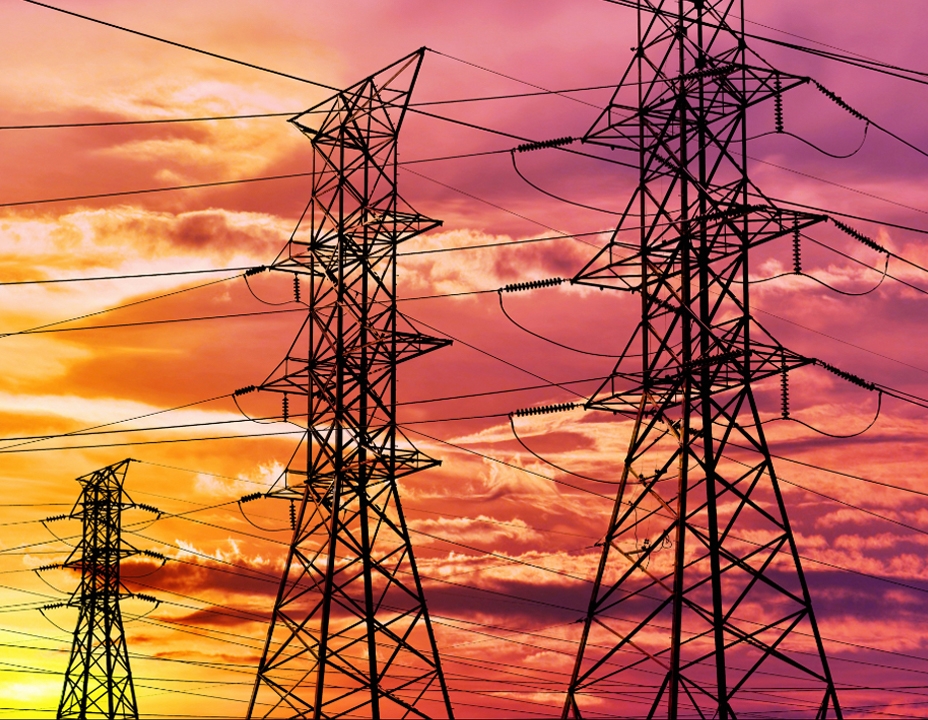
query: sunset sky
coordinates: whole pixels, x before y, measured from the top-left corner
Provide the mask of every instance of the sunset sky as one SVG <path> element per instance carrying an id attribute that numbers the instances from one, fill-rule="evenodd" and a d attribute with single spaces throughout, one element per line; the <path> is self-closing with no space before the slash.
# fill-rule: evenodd
<path id="1" fill-rule="evenodd" d="M 297 446 L 301 430 L 291 423 L 251 420 L 275 409 L 252 395 L 232 403 L 232 391 L 264 380 L 288 349 L 302 317 L 287 275 L 242 279 L 242 269 L 271 262 L 284 246 L 310 196 L 311 143 L 286 120 L 331 94 L 297 78 L 344 87 L 424 45 L 428 48 L 410 114 L 400 139 L 400 191 L 418 211 L 445 225 L 400 247 L 398 292 L 402 309 L 428 333 L 455 339 L 454 345 L 401 367 L 400 419 L 410 439 L 443 465 L 403 481 L 400 490 L 458 717 L 526 717 L 559 715 L 615 489 L 567 475 L 527 453 L 513 436 L 508 413 L 524 407 L 584 400 L 611 369 L 637 318 L 635 298 L 566 285 L 505 296 L 506 312 L 529 329 L 583 354 L 533 338 L 504 317 L 496 290 L 507 284 L 574 275 L 602 247 L 637 177 L 631 169 L 553 150 L 519 154 L 518 170 L 548 196 L 518 177 L 509 150 L 523 141 L 580 136 L 592 125 L 630 59 L 636 33 L 634 12 L 601 0 L 472 0 L 468 2 L 341 0 L 58 0 L 61 8 L 293 76 L 284 78 L 17 0 L 0 0 L 0 471 L 0 718 L 55 716 L 77 611 L 36 609 L 68 598 L 79 578 L 69 570 L 33 571 L 66 559 L 81 529 L 77 520 L 39 521 L 69 512 L 80 491 L 74 478 L 131 456 L 127 493 L 167 514 L 160 519 L 138 508 L 124 514 L 128 543 L 167 555 L 167 564 L 136 558 L 123 565 L 127 586 L 160 599 L 158 608 L 135 598 L 122 604 L 139 706 L 143 716 L 243 717 L 289 536 L 286 502 L 236 500 L 271 487 Z M 848 440 L 822 435 L 854 435 L 875 420 L 878 396 L 816 368 L 791 376 L 791 415 L 806 424 L 775 420 L 766 426 L 834 677 L 848 717 L 928 717 L 928 470 L 928 410 L 885 397 L 872 429 Z M 752 264 L 754 286 L 755 318 L 787 347 L 901 391 L 928 399 L 926 331 L 928 236 L 894 226 L 928 229 L 927 157 L 848 114 L 810 85 L 784 97 L 785 129 L 843 159 L 823 155 L 791 135 L 766 136 L 751 144 L 751 176 L 770 196 L 876 220 L 846 222 L 916 265 L 884 258 L 831 226 L 802 247 L 806 277 L 794 275 L 790 240 L 766 246 Z M 924 3 L 914 0 L 749 0 L 745 11 L 751 33 L 918 69 L 925 67 Z M 920 85 L 753 40 L 757 53 L 786 72 L 811 76 L 877 124 L 928 150 L 928 86 Z M 620 474 L 631 423 L 580 409 L 513 420 L 521 439 L 551 463 L 613 483 Z M 97 127 L 31 127 L 268 113 L 278 117 Z M 289 178 L 142 194 L 115 193 L 284 175 Z M 227 269 L 223 272 L 57 283 L 20 282 Z M 778 416 L 779 393 L 759 392 L 766 419 Z M 772 127 L 772 108 L 756 118 L 756 135 Z"/>

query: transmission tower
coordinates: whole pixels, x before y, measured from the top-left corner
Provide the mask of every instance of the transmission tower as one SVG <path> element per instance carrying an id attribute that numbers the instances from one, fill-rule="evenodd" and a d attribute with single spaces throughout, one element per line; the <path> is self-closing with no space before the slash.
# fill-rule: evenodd
<path id="1" fill-rule="evenodd" d="M 292 119 L 314 146 L 313 193 L 300 230 L 287 245 L 286 258 L 272 268 L 294 274 L 295 300 L 306 294 L 307 316 L 286 358 L 259 389 L 283 394 L 283 418 L 307 417 L 306 456 L 291 462 L 286 472 L 288 487 L 276 495 L 291 498 L 293 532 L 247 717 L 333 718 L 338 717 L 451 717 L 452 710 L 396 484 L 404 476 L 439 464 L 415 449 L 396 423 L 397 365 L 449 343 L 421 334 L 398 312 L 395 293 L 397 244 L 441 224 L 412 211 L 397 191 L 397 138 L 424 54 L 424 48 L 404 58 Z"/>
<path id="2" fill-rule="evenodd" d="M 639 170 L 637 184 L 609 244 L 574 278 L 577 283 L 629 291 L 640 295 L 641 319 L 613 373 L 587 404 L 632 420 L 631 440 L 624 463 L 563 712 L 564 718 L 606 713 L 609 717 L 728 718 L 759 716 L 841 718 L 841 712 L 767 442 L 755 393 L 773 390 L 789 371 L 812 362 L 783 348 L 751 318 L 749 256 L 759 245 L 796 233 L 824 218 L 776 208 L 748 178 L 746 122 L 764 112 L 782 131 L 782 94 L 807 80 L 778 72 L 749 53 L 745 44 L 743 0 L 616 0 L 616 4 L 637 9 L 638 39 L 635 54 L 611 101 L 583 140 L 612 149 Z"/>
<path id="3" fill-rule="evenodd" d="M 135 506 L 124 490 L 125 475 L 131 460 L 127 459 L 77 478 L 83 489 L 70 517 L 82 519 L 83 537 L 62 567 L 81 570 L 81 584 L 67 605 L 80 609 L 57 718 L 105 718 L 109 720 L 129 718 L 138 719 L 138 712 L 120 606 L 120 597 L 133 594 L 126 591 L 120 580 L 120 565 L 122 560 L 139 552 L 121 538 L 121 514 L 124 509 Z"/>

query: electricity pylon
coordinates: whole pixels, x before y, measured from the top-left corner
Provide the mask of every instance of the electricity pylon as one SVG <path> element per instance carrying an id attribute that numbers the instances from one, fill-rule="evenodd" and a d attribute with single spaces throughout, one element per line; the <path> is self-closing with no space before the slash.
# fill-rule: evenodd
<path id="1" fill-rule="evenodd" d="M 641 319 L 613 373 L 587 404 L 631 419 L 631 440 L 618 479 L 617 497 L 607 531 L 562 716 L 697 718 L 792 717 L 841 718 L 841 711 L 766 439 L 755 392 L 759 385 L 776 385 L 776 377 L 811 361 L 783 348 L 751 318 L 749 256 L 758 245 L 798 232 L 823 218 L 777 208 L 750 182 L 747 165 L 747 120 L 767 108 L 776 130 L 782 130 L 782 94 L 806 79 L 779 73 L 747 52 L 743 27 L 744 3 L 739 0 L 614 0 L 618 5 L 637 8 L 638 40 L 635 55 L 610 102 L 583 140 L 616 150 L 609 155 L 638 168 L 638 181 L 609 244 L 573 279 L 576 283 L 630 291 L 640 296 Z"/>
<path id="2" fill-rule="evenodd" d="M 81 584 L 68 604 L 80 609 L 57 718 L 75 718 L 138 719 L 138 712 L 120 606 L 120 597 L 133 594 L 125 590 L 120 579 L 121 560 L 140 552 L 121 538 L 121 510 L 135 506 L 124 490 L 125 475 L 131 460 L 127 459 L 77 478 L 83 489 L 70 517 L 82 519 L 83 537 L 62 567 L 81 570 Z"/>
<path id="3" fill-rule="evenodd" d="M 397 245 L 440 224 L 411 210 L 397 191 L 397 138 L 424 54 L 423 48 L 295 117 L 290 121 L 312 141 L 314 152 L 313 193 L 300 231 L 288 243 L 286 258 L 272 269 L 293 273 L 297 300 L 306 287 L 307 317 L 285 360 L 258 389 L 284 394 L 284 417 L 307 416 L 307 454 L 287 467 L 288 489 L 276 494 L 296 500 L 293 532 L 247 717 L 333 718 L 338 717 L 451 717 L 452 710 L 398 492 L 397 480 L 439 463 L 416 450 L 396 425 L 397 365 L 449 343 L 420 334 L 398 311 L 395 294 Z"/>

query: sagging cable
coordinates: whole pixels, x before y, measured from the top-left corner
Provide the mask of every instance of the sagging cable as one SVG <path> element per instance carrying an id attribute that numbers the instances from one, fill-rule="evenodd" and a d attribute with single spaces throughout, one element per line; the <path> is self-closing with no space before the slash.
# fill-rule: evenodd
<path id="1" fill-rule="evenodd" d="M 612 211 L 607 209 L 578 202 L 555 194 L 541 187 L 527 178 L 519 168 L 516 158 L 517 153 L 517 149 L 513 149 L 510 153 L 513 170 L 521 180 L 538 192 L 546 196 L 569 205 L 614 216 L 621 216 L 622 213 Z"/>
<path id="2" fill-rule="evenodd" d="M 876 412 L 871 422 L 862 429 L 856 432 L 848 434 L 841 434 L 831 433 L 817 428 L 806 422 L 793 417 L 786 418 L 807 428 L 818 434 L 834 439 L 852 439 L 864 434 L 873 427 L 881 415 L 883 392 L 881 389 L 877 389 L 878 395 Z"/>
<path id="3" fill-rule="evenodd" d="M 231 396 L 234 404 L 242 416 L 247 420 L 260 424 L 274 425 L 281 421 L 275 417 L 262 420 L 248 414 L 241 406 L 238 401 L 238 397 L 263 389 L 261 386 L 249 385 L 233 391 Z M 283 404 L 284 421 L 289 420 L 289 406 L 287 398 L 285 393 Z"/>
<path id="4" fill-rule="evenodd" d="M 827 283 L 822 280 L 807 273 L 800 273 L 805 277 L 821 285 L 831 291 L 847 297 L 860 297 L 868 295 L 879 289 L 888 276 L 888 267 L 890 256 L 886 255 L 884 263 L 884 267 L 882 271 L 882 276 L 876 285 L 867 290 L 859 292 L 853 292 L 842 290 Z M 875 267 L 873 269 L 878 271 Z"/>
<path id="5" fill-rule="evenodd" d="M 516 415 L 513 412 L 509 417 L 511 430 L 514 438 L 528 453 L 543 463 L 565 474 L 581 479 L 601 484 L 609 485 L 613 486 L 617 484 L 615 481 L 609 481 L 580 474 L 569 470 L 540 455 L 526 444 L 517 432 L 514 421 Z"/>
<path id="6" fill-rule="evenodd" d="M 72 631 L 66 629 L 55 622 L 45 614 L 45 610 L 54 610 L 66 607 L 70 607 L 70 604 L 66 602 L 60 602 L 58 603 L 52 603 L 38 608 L 39 612 L 48 623 L 66 635 L 72 634 Z"/>
<path id="7" fill-rule="evenodd" d="M 152 570 L 140 575 L 130 575 L 132 576 L 123 575 L 126 579 L 135 580 L 146 578 L 158 572 L 167 562 L 169 558 L 161 553 L 146 549 L 138 551 L 142 555 L 156 560 L 160 560 L 160 564 Z"/>
<path id="8" fill-rule="evenodd" d="M 251 502 L 258 499 L 269 497 L 268 493 L 255 492 L 243 496 L 237 503 L 239 510 L 243 518 L 252 526 L 264 532 L 283 532 L 289 529 L 287 528 L 266 528 L 259 525 L 246 515 L 242 506 L 245 503 Z"/>
<path id="9" fill-rule="evenodd" d="M 565 281 L 559 277 L 555 279 L 509 285 L 499 289 L 498 294 L 499 305 L 502 313 L 511 323 L 524 332 L 538 339 L 555 346 L 577 353 L 590 356 L 614 359 L 620 356 L 612 354 L 601 353 L 580 349 L 557 341 L 535 332 L 517 321 L 507 311 L 503 298 L 503 292 L 513 292 L 557 285 Z"/>

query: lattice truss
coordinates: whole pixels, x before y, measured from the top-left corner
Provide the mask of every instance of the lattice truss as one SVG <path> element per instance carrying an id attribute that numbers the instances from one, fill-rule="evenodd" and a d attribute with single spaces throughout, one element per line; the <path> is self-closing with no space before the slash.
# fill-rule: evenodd
<path id="1" fill-rule="evenodd" d="M 249 717 L 451 717 L 451 707 L 398 494 L 398 480 L 439 463 L 416 450 L 396 425 L 397 365 L 448 344 L 420 333 L 399 313 L 395 299 L 397 245 L 441 224 L 413 211 L 397 193 L 396 141 L 425 50 L 418 51 L 291 120 L 311 140 L 315 151 L 313 193 L 300 229 L 287 245 L 286 258 L 273 269 L 294 273 L 298 295 L 306 293 L 307 317 L 286 358 L 260 389 L 284 394 L 285 415 L 307 417 L 307 451 L 287 468 L 288 487 L 277 494 L 296 500 L 294 531 L 250 705 Z"/>
<path id="2" fill-rule="evenodd" d="M 610 717 L 733 718 L 777 716 L 831 718 L 841 714 L 799 557 L 770 455 L 755 394 L 757 386 L 811 361 L 783 348 L 751 318 L 748 274 L 751 249 L 819 222 L 823 218 L 777 208 L 748 178 L 746 118 L 765 102 L 781 118 L 780 94 L 807 80 L 779 72 L 749 54 L 743 39 L 743 3 L 735 0 L 646 0 L 616 3 L 638 8 L 639 38 L 637 51 L 610 103 L 583 140 L 609 148 L 639 167 L 639 179 L 609 244 L 574 278 L 577 283 L 629 291 L 640 296 L 641 319 L 612 374 L 587 405 L 630 417 L 633 427 L 564 711 L 565 718 L 606 713 Z"/>
<path id="3" fill-rule="evenodd" d="M 81 570 L 81 583 L 67 604 L 80 609 L 57 718 L 101 718 L 114 719 L 139 718 L 120 606 L 120 597 L 133 594 L 121 584 L 120 565 L 122 560 L 140 552 L 121 538 L 121 514 L 124 509 L 135 506 L 123 489 L 127 469 L 131 461 L 127 459 L 78 478 L 83 490 L 70 517 L 82 519 L 83 537 L 62 567 Z"/>

